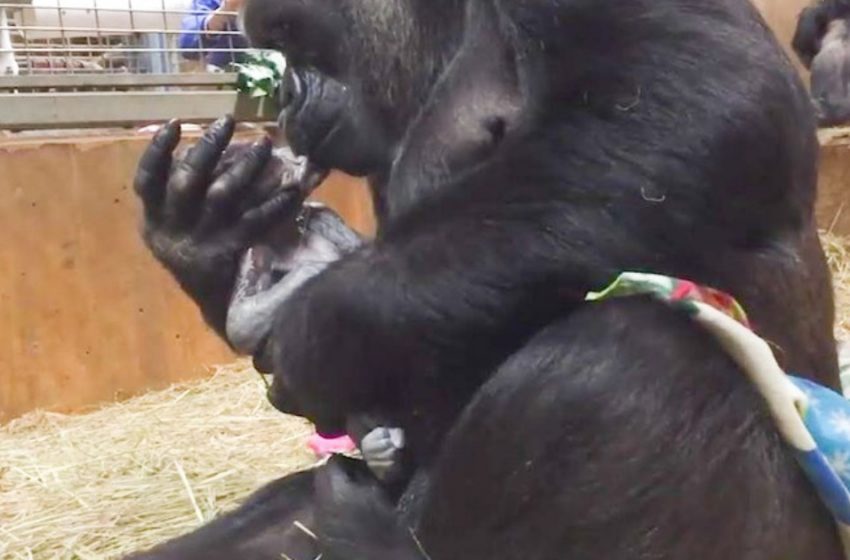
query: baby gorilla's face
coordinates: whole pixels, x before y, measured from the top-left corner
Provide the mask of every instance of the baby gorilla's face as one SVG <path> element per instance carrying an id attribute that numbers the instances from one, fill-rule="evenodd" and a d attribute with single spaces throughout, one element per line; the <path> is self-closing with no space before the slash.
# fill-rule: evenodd
<path id="1" fill-rule="evenodd" d="M 294 199 L 292 212 L 286 214 L 279 224 L 262 235 L 242 256 L 227 315 L 226 334 L 231 345 L 240 353 L 254 354 L 271 330 L 278 309 L 303 283 L 317 274 L 331 263 L 360 245 L 361 240 L 333 211 L 320 205 L 301 203 L 322 180 L 326 174 L 311 169 L 304 159 L 295 157 L 287 148 L 274 151 L 274 156 L 258 178 L 262 185 L 261 191 L 270 192 L 288 185 L 300 191 Z M 233 165 L 239 149 L 235 149 L 231 154 L 226 154 L 224 165 Z"/>

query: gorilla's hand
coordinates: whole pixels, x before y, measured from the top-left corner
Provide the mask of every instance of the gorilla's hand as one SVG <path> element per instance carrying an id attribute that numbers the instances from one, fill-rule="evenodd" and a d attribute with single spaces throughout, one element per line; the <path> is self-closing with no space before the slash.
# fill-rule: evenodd
<path id="1" fill-rule="evenodd" d="M 267 138 L 251 146 L 237 145 L 229 149 L 231 158 L 225 152 L 234 131 L 234 119 L 226 116 L 211 126 L 198 143 L 181 158 L 173 158 L 172 153 L 180 141 L 180 123 L 172 121 L 157 133 L 141 159 L 135 180 L 135 188 L 144 206 L 144 240 L 156 258 L 165 266 L 200 307 L 205 319 L 224 337 L 227 310 L 240 256 L 273 225 L 281 223 L 288 213 L 294 218 L 304 197 L 303 180 L 286 182 L 287 168 L 278 158 L 272 158 L 272 145 Z"/>

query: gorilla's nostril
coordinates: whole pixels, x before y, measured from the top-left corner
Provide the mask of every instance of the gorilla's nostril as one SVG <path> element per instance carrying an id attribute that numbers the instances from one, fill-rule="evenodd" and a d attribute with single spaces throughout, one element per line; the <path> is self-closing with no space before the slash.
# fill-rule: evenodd
<path id="1" fill-rule="evenodd" d="M 300 102 L 304 94 L 303 84 L 297 74 L 291 70 L 287 70 L 284 75 L 280 86 L 279 97 L 281 108 L 288 108 L 291 106 L 297 106 Z"/>

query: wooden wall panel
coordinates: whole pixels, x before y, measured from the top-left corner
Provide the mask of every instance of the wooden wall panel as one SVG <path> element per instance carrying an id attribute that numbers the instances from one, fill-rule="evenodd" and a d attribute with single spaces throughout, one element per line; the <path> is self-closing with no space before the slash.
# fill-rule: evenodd
<path id="1" fill-rule="evenodd" d="M 195 307 L 143 247 L 138 236 L 138 210 L 131 184 L 135 164 L 148 138 L 136 136 L 0 143 L 0 420 L 10 418 L 37 407 L 68 411 L 205 374 L 209 365 L 233 359 L 231 353 L 204 325 Z M 367 232 L 373 229 L 369 198 L 363 185 L 351 178 L 333 174 L 316 195 L 336 208 L 358 228 Z"/>
<path id="2" fill-rule="evenodd" d="M 817 212 L 817 220 L 821 227 L 843 236 L 850 236 L 850 183 L 850 129 L 828 129 L 820 132 L 821 142 L 821 149 L 819 175 L 819 186 Z"/>
<path id="3" fill-rule="evenodd" d="M 754 5 L 758 8 L 771 28 L 777 36 L 779 40 L 787 50 L 795 64 L 802 70 L 790 47 L 791 43 L 796 27 L 798 15 L 812 0 L 753 0 Z"/>

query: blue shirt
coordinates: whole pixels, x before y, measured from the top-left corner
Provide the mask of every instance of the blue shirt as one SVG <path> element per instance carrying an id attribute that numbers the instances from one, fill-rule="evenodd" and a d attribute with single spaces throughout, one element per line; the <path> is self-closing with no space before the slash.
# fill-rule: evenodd
<path id="1" fill-rule="evenodd" d="M 179 48 L 184 49 L 242 49 L 248 47 L 248 42 L 242 35 L 210 33 L 206 31 L 206 22 L 211 13 L 221 6 L 222 0 L 192 0 L 190 9 L 196 13 L 186 15 L 182 22 L 182 33 L 179 39 Z M 202 54 L 207 63 L 222 68 L 226 67 L 230 63 L 238 60 L 239 53 L 227 52 L 200 52 L 196 50 L 181 53 L 186 59 L 197 60 Z M 231 32 L 237 30 L 234 20 L 227 24 L 225 31 Z"/>

